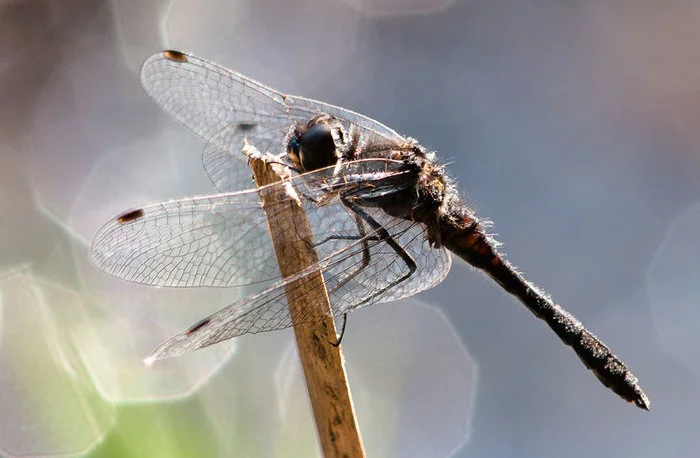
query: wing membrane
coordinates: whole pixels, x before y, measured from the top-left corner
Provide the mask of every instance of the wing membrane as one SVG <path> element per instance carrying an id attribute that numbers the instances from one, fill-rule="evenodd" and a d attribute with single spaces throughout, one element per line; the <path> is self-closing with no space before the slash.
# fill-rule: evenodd
<path id="1" fill-rule="evenodd" d="M 174 287 L 225 287 L 246 285 L 279 278 L 279 271 L 269 238 L 266 215 L 262 208 L 258 190 L 253 190 L 173 200 L 146 206 L 120 215 L 100 229 L 93 240 L 92 253 L 94 263 L 105 272 L 129 281 L 150 285 Z M 407 186 L 413 182 L 408 173 L 400 168 L 401 162 L 377 159 L 346 163 L 338 169 L 328 168 L 297 176 L 289 180 L 304 203 L 318 240 L 351 231 L 356 224 L 343 206 L 333 202 L 339 193 L 360 199 L 364 195 L 381 193 L 387 180 L 391 180 L 391 189 L 401 189 L 401 179 Z M 277 195 L 286 196 L 282 183 L 266 186 L 267 190 L 278 190 Z M 291 197 L 279 197 L 275 204 L 281 209 Z"/>
<path id="2" fill-rule="evenodd" d="M 404 142 L 404 138 L 388 127 L 363 115 L 315 100 L 283 94 L 243 75 L 191 54 L 182 54 L 180 59 L 172 59 L 172 52 L 165 51 L 154 55 L 145 61 L 141 71 L 141 82 L 146 91 L 161 108 L 208 143 L 203 155 L 204 168 L 218 190 L 225 192 L 241 190 L 248 182 L 248 169 L 242 166 L 243 157 L 240 153 L 245 138 L 260 151 L 280 154 L 284 152 L 284 139 L 293 123 L 299 121 L 304 122 L 321 113 L 331 114 L 349 126 L 353 126 L 375 136 L 381 136 L 392 142 Z"/>
<path id="3" fill-rule="evenodd" d="M 375 240 L 376 233 L 371 232 L 350 242 L 346 239 L 337 239 L 324 247 L 318 252 L 328 253 L 319 263 L 292 276 L 278 280 L 275 284 L 259 293 L 251 295 L 226 307 L 164 342 L 149 357 L 150 361 L 174 356 L 211 345 L 243 334 L 264 332 L 287 328 L 293 325 L 286 298 L 286 284 L 307 276 L 311 271 L 322 270 L 334 317 L 362 307 L 407 297 L 434 286 L 442 281 L 450 269 L 451 259 L 447 250 L 428 247 L 423 228 L 419 224 L 389 217 L 383 212 L 377 212 L 375 216 L 383 220 L 382 225 L 406 250 L 415 259 L 418 269 L 408 279 L 391 288 L 385 288 L 407 272 L 407 266 L 385 242 Z M 305 296 L 308 308 L 301 317 L 301 322 L 313 322 L 324 316 L 320 308 L 316 306 L 319 296 L 326 292 L 316 289 Z M 368 247 L 370 254 L 366 267 L 363 255 L 364 246 Z M 359 273 L 346 280 L 360 266 Z"/>

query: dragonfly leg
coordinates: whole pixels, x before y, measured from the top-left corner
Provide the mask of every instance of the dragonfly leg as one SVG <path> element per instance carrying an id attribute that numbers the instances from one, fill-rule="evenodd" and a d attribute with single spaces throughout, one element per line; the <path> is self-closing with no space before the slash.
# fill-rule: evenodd
<path id="1" fill-rule="evenodd" d="M 341 346 L 340 345 L 342 340 L 346 329 L 347 319 L 347 313 L 343 314 L 343 323 L 342 325 L 340 334 L 338 335 L 337 342 L 333 343 L 330 344 L 335 347 Z"/>
<path id="2" fill-rule="evenodd" d="M 340 198 L 343 204 L 355 214 L 359 218 L 370 226 L 377 235 L 378 240 L 387 243 L 405 263 L 408 269 L 408 272 L 393 280 L 385 286 L 375 291 L 354 307 L 357 308 L 377 297 L 409 278 L 417 269 L 417 265 L 415 261 L 409 253 L 389 234 L 387 230 L 359 205 L 347 199 Z M 363 270 L 369 263 L 369 246 L 363 245 Z M 364 251 L 366 251 L 366 262 L 364 261 L 365 255 Z M 358 271 L 352 275 L 357 275 Z"/>
<path id="3" fill-rule="evenodd" d="M 360 266 L 347 276 L 338 282 L 330 292 L 333 293 L 342 287 L 355 277 L 370 264 L 370 253 L 368 240 L 378 241 L 381 239 L 377 236 L 368 236 L 362 220 L 360 216 L 357 213 L 353 212 L 356 226 L 358 230 L 358 235 L 346 235 L 330 236 L 317 244 L 314 245 L 314 247 L 318 246 L 331 240 L 359 240 L 362 247 L 362 260 Z"/>
<path id="4" fill-rule="evenodd" d="M 390 235 L 387 230 L 370 215 L 358 205 L 346 199 L 341 198 L 341 202 L 353 213 L 358 231 L 358 235 L 346 235 L 330 236 L 314 246 L 318 246 L 331 240 L 358 240 L 362 247 L 362 257 L 361 264 L 351 273 L 337 283 L 329 292 L 331 294 L 337 291 L 369 266 L 371 258 L 369 241 L 386 242 L 399 256 L 404 262 L 408 268 L 407 272 L 376 291 L 362 301 L 357 306 L 363 305 L 409 278 L 417 270 L 417 265 L 409 253 Z M 344 313 L 343 325 L 337 341 L 330 345 L 339 346 L 345 333 L 347 321 L 347 313 Z M 376 235 L 368 235 L 365 227 L 365 223 L 372 228 Z"/>
<path id="5" fill-rule="evenodd" d="M 312 247 L 316 248 L 332 240 L 352 240 L 359 241 L 363 240 L 374 241 L 380 241 L 381 239 L 377 236 L 348 235 L 337 235 L 333 236 L 329 236 L 322 240 L 316 243 L 312 243 Z"/>

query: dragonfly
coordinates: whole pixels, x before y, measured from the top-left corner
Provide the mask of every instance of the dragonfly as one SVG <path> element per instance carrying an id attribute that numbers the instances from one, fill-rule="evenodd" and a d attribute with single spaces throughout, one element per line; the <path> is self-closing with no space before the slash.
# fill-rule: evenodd
<path id="1" fill-rule="evenodd" d="M 625 400 L 647 410 L 651 403 L 626 365 L 606 345 L 538 287 L 526 280 L 501 252 L 488 227 L 460 197 L 457 188 L 433 152 L 375 120 L 355 112 L 308 98 L 283 94 L 252 79 L 207 60 L 185 52 L 166 50 L 147 58 L 141 70 L 141 82 L 146 91 L 162 109 L 205 141 L 202 164 L 218 192 L 212 195 L 188 197 L 130 209 L 110 220 L 96 233 L 91 246 L 92 263 L 108 274 L 132 282 L 163 287 L 253 287 L 256 291 L 214 313 L 162 343 L 150 356 L 151 361 L 200 349 L 240 335 L 285 329 L 292 325 L 284 287 L 314 272 L 322 272 L 334 317 L 342 317 L 359 308 L 408 297 L 435 286 L 448 275 L 452 254 L 481 270 L 546 323 L 602 383 Z M 274 193 L 281 209 L 288 199 L 299 199 L 311 224 L 318 262 L 290 276 L 281 276 L 266 221 L 275 206 L 262 209 L 260 189 L 250 187 L 250 171 L 241 152 L 248 142 L 261 151 L 273 152 L 290 176 L 283 182 L 266 186 L 290 186 L 296 193 Z M 301 319 L 310 322 L 323 318 L 322 311 L 307 310 Z"/>

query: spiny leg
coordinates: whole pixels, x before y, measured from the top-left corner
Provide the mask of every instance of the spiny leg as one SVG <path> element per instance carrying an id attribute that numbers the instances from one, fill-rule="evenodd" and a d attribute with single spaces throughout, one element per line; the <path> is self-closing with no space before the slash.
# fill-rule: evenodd
<path id="1" fill-rule="evenodd" d="M 343 240 L 359 240 L 362 246 L 362 260 L 360 266 L 336 285 L 330 292 L 334 292 L 346 284 L 369 266 L 371 257 L 368 241 L 385 242 L 402 259 L 408 268 L 407 272 L 380 289 L 375 291 L 360 302 L 356 304 L 356 307 L 363 305 L 409 278 L 417 269 L 417 264 L 411 256 L 391 235 L 382 225 L 358 205 L 347 199 L 341 197 L 341 202 L 353 213 L 359 235 L 346 235 L 330 236 L 314 245 L 318 246 L 330 240 L 336 239 Z M 335 346 L 339 345 L 345 331 L 346 323 L 345 317 L 339 339 Z M 376 235 L 367 235 L 363 222 L 369 225 Z"/>
<path id="2" fill-rule="evenodd" d="M 323 240 L 313 245 L 315 248 L 331 240 L 352 240 L 360 242 L 362 251 L 362 257 L 360 265 L 350 274 L 338 282 L 330 292 L 332 293 L 336 291 L 346 284 L 356 276 L 369 265 L 370 259 L 370 253 L 368 241 L 379 241 L 382 239 L 378 236 L 368 236 L 366 230 L 360 217 L 357 213 L 353 212 L 353 216 L 355 220 L 355 224 L 358 230 L 358 235 L 332 235 L 327 237 Z M 345 200 L 341 200 L 345 205 Z"/>
<path id="3" fill-rule="evenodd" d="M 407 251 L 390 235 L 386 229 L 369 214 L 357 204 L 345 199 L 341 199 L 344 204 L 372 228 L 378 236 L 378 240 L 387 243 L 405 263 L 408 268 L 407 273 L 392 281 L 387 285 L 380 289 L 374 292 L 356 305 L 356 307 L 363 305 L 409 278 L 417 269 L 417 265 L 415 261 Z"/>
<path id="4" fill-rule="evenodd" d="M 358 230 L 358 235 L 344 235 L 330 236 L 318 243 L 314 244 L 315 247 L 332 240 L 359 240 L 362 247 L 362 257 L 361 264 L 350 274 L 339 282 L 330 292 L 332 293 L 336 291 L 346 284 L 356 276 L 369 265 L 370 259 L 370 253 L 368 241 L 380 241 L 379 237 L 375 236 L 367 236 L 367 234 L 361 218 L 357 213 L 353 212 L 356 226 Z M 347 321 L 347 313 L 343 315 L 343 323 L 341 331 L 336 342 L 330 344 L 335 347 L 339 347 L 345 332 Z M 346 202 L 341 199 L 344 203 Z"/>
<path id="5" fill-rule="evenodd" d="M 336 347 L 340 346 L 342 340 L 346 329 L 347 321 L 347 313 L 343 313 L 343 323 L 341 328 L 341 332 L 340 332 L 336 342 L 335 343 L 331 343 L 332 346 Z"/>

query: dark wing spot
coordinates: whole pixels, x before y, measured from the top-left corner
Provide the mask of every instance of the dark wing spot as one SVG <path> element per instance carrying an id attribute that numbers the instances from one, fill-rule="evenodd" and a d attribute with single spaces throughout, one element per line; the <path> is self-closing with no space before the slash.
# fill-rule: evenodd
<path id="1" fill-rule="evenodd" d="M 250 122 L 241 122 L 236 125 L 236 130 L 242 132 L 247 132 L 253 130 L 257 125 L 257 124 Z"/>
<path id="2" fill-rule="evenodd" d="M 179 51 L 171 50 L 165 50 L 163 53 L 165 57 L 173 61 L 180 62 L 187 62 L 187 55 Z"/>
<path id="3" fill-rule="evenodd" d="M 143 209 L 135 209 L 137 210 L 132 210 L 125 213 L 117 217 L 117 222 L 120 224 L 124 224 L 132 222 L 143 217 L 144 213 Z"/>
<path id="4" fill-rule="evenodd" d="M 187 331 L 187 335 L 190 335 L 198 331 L 203 328 L 210 323 L 211 319 L 207 318 L 194 325 L 189 329 Z"/>

